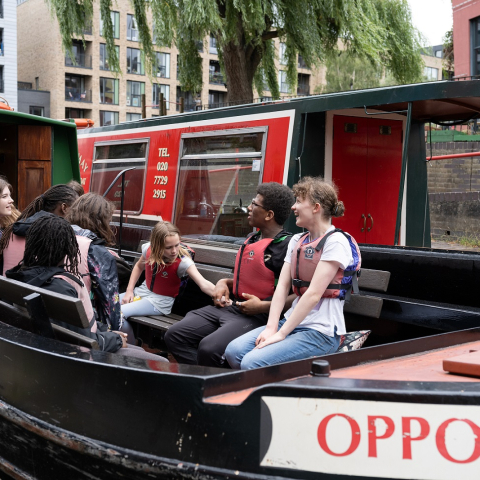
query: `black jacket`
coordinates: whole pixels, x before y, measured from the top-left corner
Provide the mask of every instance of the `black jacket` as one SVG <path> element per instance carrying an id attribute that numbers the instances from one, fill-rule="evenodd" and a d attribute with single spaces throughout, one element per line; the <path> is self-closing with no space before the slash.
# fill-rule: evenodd
<path id="1" fill-rule="evenodd" d="M 34 286 L 46 289 L 46 290 L 62 294 L 76 298 L 78 298 L 77 292 L 74 287 L 64 280 L 60 278 L 55 278 L 55 275 L 61 275 L 66 273 L 64 269 L 60 267 L 36 267 L 22 268 L 20 265 L 6 272 L 6 277 Z M 97 341 L 101 350 L 114 353 L 122 347 L 122 339 L 117 333 L 106 331 L 106 325 L 97 322 L 97 332 L 93 333 L 90 329 L 84 329 L 73 326 L 65 322 L 54 322 L 63 327 L 93 339 Z M 81 280 L 75 279 L 81 286 L 82 284 Z"/>

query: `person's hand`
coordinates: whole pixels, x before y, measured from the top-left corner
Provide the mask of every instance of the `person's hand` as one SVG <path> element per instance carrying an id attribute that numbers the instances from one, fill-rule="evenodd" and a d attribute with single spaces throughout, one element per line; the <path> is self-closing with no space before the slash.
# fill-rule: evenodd
<path id="1" fill-rule="evenodd" d="M 263 313 L 262 306 L 263 308 L 263 302 L 257 296 L 245 293 L 242 294 L 246 300 L 243 302 L 237 302 L 236 304 L 242 314 L 249 315 L 255 315 Z"/>
<path id="2" fill-rule="evenodd" d="M 255 343 L 257 347 L 260 343 L 266 342 L 265 341 L 277 332 L 277 328 L 272 326 L 267 325 L 265 329 L 261 332 L 257 338 Z"/>
<path id="3" fill-rule="evenodd" d="M 114 331 L 114 333 L 118 334 L 121 337 L 122 341 L 122 348 L 127 348 L 127 339 L 128 337 L 126 333 L 118 331 Z"/>
<path id="4" fill-rule="evenodd" d="M 133 302 L 134 297 L 134 293 L 132 292 L 127 291 L 122 299 L 121 304 L 127 304 Z"/>
<path id="5" fill-rule="evenodd" d="M 281 341 L 285 339 L 286 337 L 280 328 L 280 330 L 275 333 L 267 338 L 265 341 L 259 342 L 255 348 L 261 349 L 271 344 L 273 344 Z"/>
<path id="6" fill-rule="evenodd" d="M 221 280 L 216 284 L 212 298 L 214 306 L 221 308 L 231 305 L 230 296 L 229 298 L 230 292 L 227 284 Z"/>

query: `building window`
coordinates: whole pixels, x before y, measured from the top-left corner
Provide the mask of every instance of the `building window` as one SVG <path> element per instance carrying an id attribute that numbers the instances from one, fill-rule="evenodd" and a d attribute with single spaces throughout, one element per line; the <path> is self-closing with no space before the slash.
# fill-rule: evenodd
<path id="1" fill-rule="evenodd" d="M 160 104 L 160 94 L 163 93 L 164 99 L 166 102 L 166 108 L 168 111 L 169 107 L 169 103 L 170 87 L 169 85 L 152 84 L 153 96 L 152 100 L 153 106 L 153 108 L 159 108 Z"/>
<path id="2" fill-rule="evenodd" d="M 4 48 L 3 33 L 3 29 L 0 28 L 0 56 L 4 56 Z"/>
<path id="3" fill-rule="evenodd" d="M 113 142 L 95 142 L 90 191 L 103 194 L 115 178 L 118 173 L 127 168 L 134 167 L 136 169 L 126 173 L 124 204 L 125 212 L 138 214 L 142 209 L 143 197 L 145 190 L 145 179 L 148 149 L 148 140 L 129 140 Z M 106 199 L 114 203 L 117 209 L 120 210 L 121 198 L 121 182 L 117 181 L 115 185 L 107 194 Z M 116 114 L 118 124 L 118 112 L 100 112 L 102 119 L 102 114 Z"/>
<path id="4" fill-rule="evenodd" d="M 32 115 L 43 116 L 41 117 L 45 116 L 44 113 L 44 107 L 38 106 L 29 106 L 29 113 Z"/>
<path id="5" fill-rule="evenodd" d="M 300 73 L 299 75 L 298 73 L 297 91 L 297 95 L 309 95 L 310 91 L 309 89 L 310 75 Z"/>
<path id="6" fill-rule="evenodd" d="M 126 102 L 127 106 L 141 107 L 141 95 L 145 93 L 145 83 L 143 82 L 127 81 L 127 100 Z"/>
<path id="7" fill-rule="evenodd" d="M 440 58 L 442 58 L 442 50 L 440 49 L 438 50 L 436 50 L 435 53 L 435 57 Z"/>
<path id="8" fill-rule="evenodd" d="M 119 122 L 119 114 L 118 112 L 108 111 L 100 111 L 100 126 L 117 125 Z"/>
<path id="9" fill-rule="evenodd" d="M 119 39 L 120 37 L 120 16 L 119 12 L 111 11 L 111 18 L 113 26 L 114 38 Z M 101 17 L 100 20 L 100 36 L 103 36 L 103 21 Z"/>
<path id="10" fill-rule="evenodd" d="M 69 66 L 85 68 L 92 68 L 92 61 L 91 56 L 86 54 L 86 51 L 83 42 L 78 40 L 72 40 L 72 58 L 67 54 L 65 58 L 65 66 Z"/>
<path id="11" fill-rule="evenodd" d="M 286 63 L 287 63 L 285 54 L 286 50 L 286 44 L 282 42 L 281 41 L 279 48 L 279 63 L 282 65 L 286 65 Z"/>
<path id="12" fill-rule="evenodd" d="M 139 39 L 139 35 L 137 23 L 134 16 L 130 14 L 127 14 L 127 40 L 134 41 L 138 41 Z"/>
<path id="13" fill-rule="evenodd" d="M 67 108 L 65 110 L 65 117 L 66 119 L 73 118 L 85 118 L 85 110 L 81 109 Z"/>
<path id="14" fill-rule="evenodd" d="M 178 184 L 175 199 L 175 223 L 181 230 L 183 234 L 204 234 L 244 237 L 253 230 L 248 221 L 248 214 L 242 210 L 243 213 L 238 213 L 240 205 L 246 205 L 256 195 L 256 189 L 262 178 L 267 128 L 252 128 L 206 132 L 184 133 L 181 137 Z M 231 188 L 235 184 L 239 188 Z"/>
<path id="15" fill-rule="evenodd" d="M 210 40 L 209 53 L 217 55 L 218 53 L 217 46 L 217 42 L 215 38 L 211 36 L 210 35 Z"/>
<path id="16" fill-rule="evenodd" d="M 91 91 L 87 93 L 85 86 L 85 77 L 76 75 L 65 74 L 65 100 L 69 101 L 84 102 L 91 102 Z"/>
<path id="17" fill-rule="evenodd" d="M 210 60 L 209 67 L 209 83 L 212 84 L 221 85 L 225 85 L 225 80 L 223 74 L 221 73 L 220 64 L 219 62 L 214 60 Z"/>
<path id="18" fill-rule="evenodd" d="M 117 79 L 104 78 L 100 78 L 100 103 L 106 103 L 115 105 L 119 105 L 119 80 Z"/>
<path id="19" fill-rule="evenodd" d="M 100 69 L 108 71 L 111 70 L 108 60 L 106 48 L 106 44 L 100 44 Z M 116 53 L 117 57 L 118 60 L 119 57 L 119 46 L 115 46 Z"/>
<path id="20" fill-rule="evenodd" d="M 3 93 L 4 91 L 4 70 L 3 72 L 4 67 L 0 65 L 0 92 Z"/>
<path id="21" fill-rule="evenodd" d="M 226 99 L 226 93 L 224 92 L 209 91 L 208 102 L 209 109 L 210 108 L 218 108 L 222 107 L 227 106 Z"/>
<path id="22" fill-rule="evenodd" d="M 129 121 L 136 121 L 141 119 L 142 118 L 141 114 L 137 113 L 127 113 L 126 116 L 126 120 Z"/>
<path id="23" fill-rule="evenodd" d="M 127 73 L 144 75 L 144 67 L 141 56 L 141 50 L 132 48 L 127 48 Z"/>
<path id="24" fill-rule="evenodd" d="M 424 77 L 425 75 L 427 81 L 437 81 L 438 79 L 438 75 L 439 69 L 431 67 L 425 67 L 424 70 Z"/>
<path id="25" fill-rule="evenodd" d="M 471 20 L 471 75 L 473 76 L 480 75 L 480 17 Z"/>
<path id="26" fill-rule="evenodd" d="M 156 63 L 154 67 L 154 75 L 158 77 L 165 78 L 170 78 L 170 53 L 156 52 Z"/>
<path id="27" fill-rule="evenodd" d="M 280 70 L 279 73 L 279 82 L 280 92 L 283 93 L 290 93 L 290 87 L 288 83 L 287 82 L 287 72 L 285 71 Z"/>

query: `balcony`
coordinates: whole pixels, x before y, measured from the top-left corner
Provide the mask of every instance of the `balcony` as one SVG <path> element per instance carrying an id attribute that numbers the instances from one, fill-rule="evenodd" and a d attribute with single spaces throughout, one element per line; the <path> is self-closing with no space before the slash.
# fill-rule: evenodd
<path id="1" fill-rule="evenodd" d="M 309 84 L 307 83 L 298 83 L 297 86 L 297 95 L 308 95 L 310 94 L 309 89 Z"/>
<path id="2" fill-rule="evenodd" d="M 212 72 L 212 70 L 209 74 L 209 82 L 210 84 L 221 85 L 225 85 L 225 79 L 221 72 L 216 72 L 218 71 Z"/>
<path id="3" fill-rule="evenodd" d="M 67 101 L 87 103 L 91 103 L 92 99 L 91 90 L 88 91 L 70 87 L 65 87 L 65 100 Z"/>
<path id="4" fill-rule="evenodd" d="M 92 67 L 92 57 L 91 55 L 81 54 L 75 54 L 74 57 L 75 61 L 75 65 L 71 58 L 67 56 L 65 58 L 65 66 L 69 67 L 80 68 L 86 68 L 91 69 Z"/>

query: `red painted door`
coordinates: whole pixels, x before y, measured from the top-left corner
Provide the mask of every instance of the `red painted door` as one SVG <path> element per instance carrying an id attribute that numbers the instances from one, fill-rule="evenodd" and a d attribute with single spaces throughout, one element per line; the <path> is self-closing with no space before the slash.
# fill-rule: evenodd
<path id="1" fill-rule="evenodd" d="M 390 245 L 394 243 L 395 228 L 401 168 L 402 146 L 402 122 L 382 119 L 353 117 L 335 116 L 332 163 L 332 173 L 333 179 L 339 189 L 339 197 L 345 203 L 345 217 L 334 219 L 334 224 L 353 235 L 359 243 L 383 244 Z"/>

